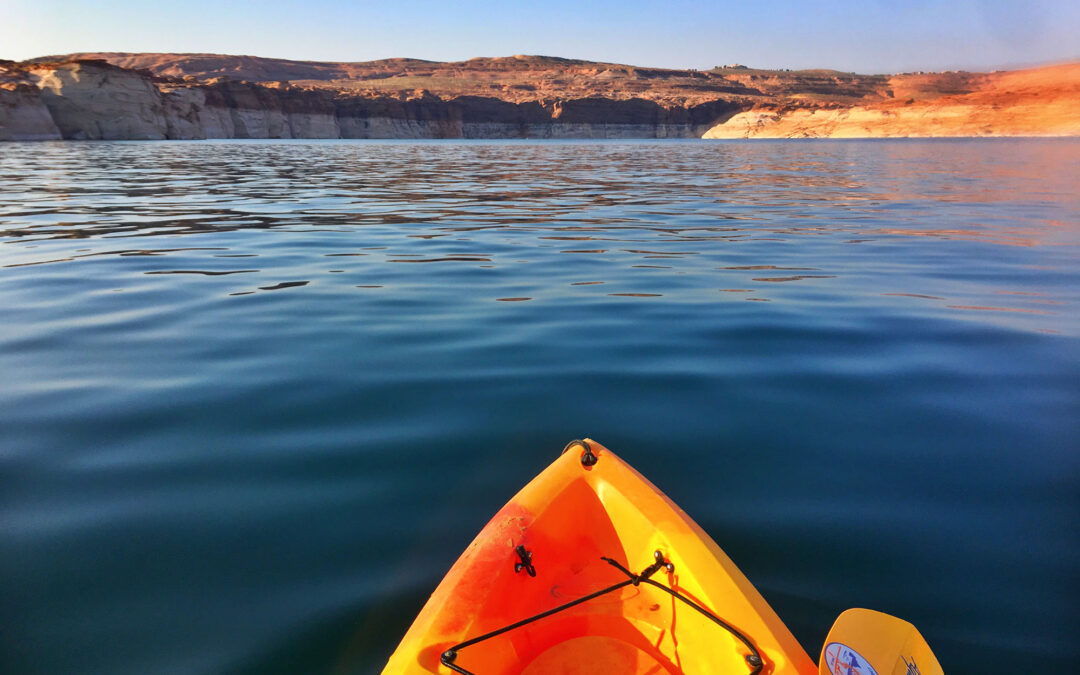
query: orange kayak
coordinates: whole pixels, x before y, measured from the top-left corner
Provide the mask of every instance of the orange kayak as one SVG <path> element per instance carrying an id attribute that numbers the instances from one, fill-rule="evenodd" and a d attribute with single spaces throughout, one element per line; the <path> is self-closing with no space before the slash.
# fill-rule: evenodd
<path id="1" fill-rule="evenodd" d="M 665 495 L 611 451 L 592 440 L 571 442 L 562 455 L 507 503 L 482 530 L 442 580 L 390 658 L 382 675 L 438 673 L 556 675 L 725 673 L 731 675 L 813 675 L 820 670 L 759 593 L 712 539 Z M 822 661 L 820 673 L 842 672 L 836 664 L 850 667 L 852 660 L 834 646 L 830 663 Z M 842 671 L 870 675 L 893 673 L 892 662 L 888 668 Z M 851 620 L 862 628 L 870 625 L 856 617 Z M 921 675 L 941 671 L 922 669 Z"/>

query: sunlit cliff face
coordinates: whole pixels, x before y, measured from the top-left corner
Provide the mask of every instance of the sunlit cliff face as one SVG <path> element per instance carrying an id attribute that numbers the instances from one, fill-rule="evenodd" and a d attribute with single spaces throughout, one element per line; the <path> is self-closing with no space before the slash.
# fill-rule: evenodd
<path id="1" fill-rule="evenodd" d="M 1024 136 L 1080 136 L 1080 62 L 1036 69 L 985 74 L 922 74 L 893 76 L 889 82 L 891 97 L 865 101 L 849 107 L 767 107 L 743 112 L 706 133 L 707 138 L 767 137 L 778 138 L 803 137 L 877 137 Z"/>

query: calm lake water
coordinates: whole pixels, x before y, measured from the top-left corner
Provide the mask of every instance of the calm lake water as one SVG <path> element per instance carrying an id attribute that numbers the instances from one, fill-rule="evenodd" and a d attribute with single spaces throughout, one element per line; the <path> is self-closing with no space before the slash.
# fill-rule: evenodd
<path id="1" fill-rule="evenodd" d="M 1080 140 L 864 142 L 216 142 L 1 144 L 0 151 L 0 669 L 7 673 L 376 673 L 438 580 L 488 518 L 572 439 L 589 435 L 620 453 L 692 515 L 746 572 L 815 659 L 837 613 L 853 605 L 887 611 L 917 624 L 949 673 L 1075 671 L 1080 656 Z"/>

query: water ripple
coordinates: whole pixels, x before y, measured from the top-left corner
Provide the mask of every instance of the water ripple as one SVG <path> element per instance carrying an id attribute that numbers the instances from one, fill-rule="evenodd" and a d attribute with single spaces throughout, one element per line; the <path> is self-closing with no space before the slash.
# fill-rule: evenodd
<path id="1" fill-rule="evenodd" d="M 837 613 L 848 606 L 872 606 L 913 620 L 950 670 L 1069 670 L 1080 660 L 1075 592 L 1079 582 L 1080 439 L 1080 143 L 1070 140 L 881 142 L 326 142 L 10 143 L 0 146 L 0 593 L 5 612 L 2 670 L 21 673 L 110 672 L 376 672 L 438 579 L 488 517 L 572 438 L 591 435 L 621 453 L 704 525 L 758 587 L 813 655 Z"/>

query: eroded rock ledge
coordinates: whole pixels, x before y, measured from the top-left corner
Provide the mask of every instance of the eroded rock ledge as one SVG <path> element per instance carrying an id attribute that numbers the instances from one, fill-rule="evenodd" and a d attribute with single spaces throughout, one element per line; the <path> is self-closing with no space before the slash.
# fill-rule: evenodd
<path id="1" fill-rule="evenodd" d="M 0 64 L 0 140 L 138 140 L 239 138 L 700 138 L 707 130 L 743 108 L 735 102 L 715 101 L 689 106 L 668 106 L 642 99 L 615 100 L 596 97 L 571 100 L 511 102 L 492 97 L 466 96 L 444 99 L 423 90 L 406 96 L 367 96 L 280 83 L 260 84 L 223 78 L 192 82 L 160 77 L 94 60 L 80 60 L 56 63 Z"/>

